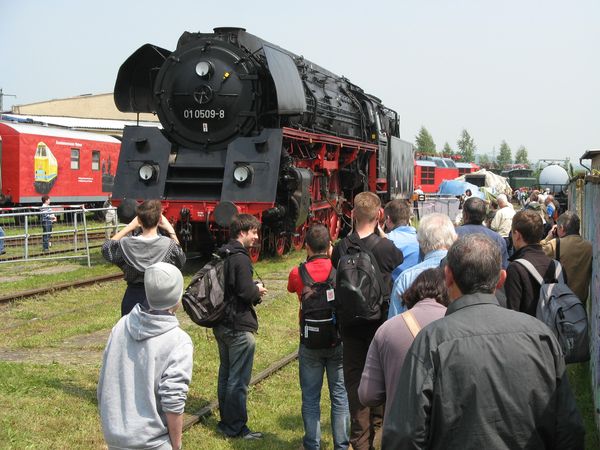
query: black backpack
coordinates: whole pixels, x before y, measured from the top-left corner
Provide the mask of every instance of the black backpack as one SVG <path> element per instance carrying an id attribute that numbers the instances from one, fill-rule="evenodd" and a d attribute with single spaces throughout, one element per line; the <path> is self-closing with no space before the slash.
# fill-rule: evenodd
<path id="1" fill-rule="evenodd" d="M 543 278 L 531 263 L 524 259 L 516 259 L 515 262 L 519 263 L 525 267 L 541 286 L 536 313 L 536 317 L 547 325 L 554 333 L 563 351 L 566 363 L 584 362 L 590 359 L 589 347 L 588 322 L 585 308 L 580 300 L 564 282 L 561 263 L 554 259 L 555 269 L 555 282 L 545 282 Z"/>
<path id="2" fill-rule="evenodd" d="M 227 307 L 225 291 L 225 277 L 227 266 L 228 252 L 222 256 L 216 255 L 195 274 L 183 295 L 182 301 L 184 309 L 193 322 L 201 326 L 211 328 L 220 324 L 225 318 L 227 314 Z"/>
<path id="3" fill-rule="evenodd" d="M 369 240 L 369 245 L 365 245 L 357 235 L 351 235 L 340 241 L 340 257 L 337 268 L 336 288 L 335 292 L 337 313 L 342 326 L 351 326 L 381 321 L 387 314 L 389 303 L 389 290 L 385 284 L 377 261 L 373 254 L 372 250 L 381 238 L 377 235 Z"/>
<path id="4" fill-rule="evenodd" d="M 339 344 L 340 338 L 334 303 L 335 297 L 334 293 L 336 270 L 332 268 L 328 277 L 324 282 L 315 282 L 310 275 L 303 262 L 299 267 L 299 273 L 304 286 L 302 290 L 300 301 L 300 340 L 303 345 L 310 349 L 323 349 L 335 347 Z"/>

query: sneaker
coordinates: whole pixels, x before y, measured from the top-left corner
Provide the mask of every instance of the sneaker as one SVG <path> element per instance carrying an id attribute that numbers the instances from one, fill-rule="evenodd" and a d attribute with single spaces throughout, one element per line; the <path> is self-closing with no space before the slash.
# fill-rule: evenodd
<path id="1" fill-rule="evenodd" d="M 263 438 L 263 433 L 254 431 L 247 430 L 249 431 L 244 434 L 239 436 L 243 439 L 248 440 L 258 440 Z"/>

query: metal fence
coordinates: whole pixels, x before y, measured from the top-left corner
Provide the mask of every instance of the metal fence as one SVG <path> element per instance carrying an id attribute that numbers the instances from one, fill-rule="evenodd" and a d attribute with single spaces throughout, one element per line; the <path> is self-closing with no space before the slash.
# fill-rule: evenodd
<path id="1" fill-rule="evenodd" d="M 89 267 L 91 263 L 90 256 L 90 249 L 97 248 L 101 246 L 105 239 L 111 236 L 116 232 L 118 227 L 115 214 L 115 219 L 108 222 L 105 217 L 108 210 L 110 218 L 114 208 L 86 209 L 82 206 L 52 206 L 51 213 L 44 212 L 37 208 L 3 208 L 0 212 L 0 264 L 5 264 L 13 262 L 70 259 L 85 259 Z"/>
<path id="2" fill-rule="evenodd" d="M 590 323 L 591 353 L 590 366 L 592 385 L 592 393 L 594 401 L 596 424 L 600 430 L 600 259 L 599 255 L 600 245 L 600 215 L 598 208 L 600 201 L 600 176 L 588 176 L 571 182 L 568 190 L 569 198 L 569 209 L 576 212 L 581 219 L 581 233 L 584 238 L 592 242 L 593 249 L 592 278 L 590 286 L 590 297 L 588 305 L 588 315 Z"/>

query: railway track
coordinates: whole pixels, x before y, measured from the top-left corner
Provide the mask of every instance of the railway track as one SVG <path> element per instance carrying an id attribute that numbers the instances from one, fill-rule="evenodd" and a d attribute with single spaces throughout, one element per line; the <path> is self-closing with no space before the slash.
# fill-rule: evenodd
<path id="1" fill-rule="evenodd" d="M 123 278 L 123 272 L 113 274 L 105 275 L 78 281 L 63 283 L 47 287 L 29 290 L 7 295 L 0 296 L 0 304 L 2 304 L 17 300 L 23 299 L 39 295 L 43 295 L 57 291 L 73 288 L 88 286 L 98 283 L 116 280 Z"/>
<path id="2" fill-rule="evenodd" d="M 253 377 L 250 382 L 249 386 L 253 386 L 263 381 L 295 360 L 298 356 L 298 350 L 277 361 L 266 369 Z M 183 432 L 187 430 L 211 414 L 218 409 L 218 401 L 214 400 L 192 415 L 184 414 Z"/>

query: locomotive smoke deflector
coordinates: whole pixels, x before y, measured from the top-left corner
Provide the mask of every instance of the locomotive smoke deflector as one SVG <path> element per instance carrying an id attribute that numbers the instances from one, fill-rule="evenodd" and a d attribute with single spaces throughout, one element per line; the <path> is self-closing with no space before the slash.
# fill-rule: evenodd
<path id="1" fill-rule="evenodd" d="M 285 115 L 294 115 L 306 113 L 307 108 L 303 85 L 299 75 L 298 70 L 294 62 L 290 56 L 271 46 L 264 45 L 263 47 L 270 73 L 274 81 L 277 97 L 278 113 Z"/>
<path id="2" fill-rule="evenodd" d="M 153 94 L 154 81 L 159 68 L 162 66 L 171 53 L 170 51 L 150 44 L 145 44 L 132 54 L 120 67 L 114 89 L 114 100 L 117 107 L 121 112 L 150 113 L 156 113 L 156 106 Z"/>

